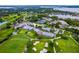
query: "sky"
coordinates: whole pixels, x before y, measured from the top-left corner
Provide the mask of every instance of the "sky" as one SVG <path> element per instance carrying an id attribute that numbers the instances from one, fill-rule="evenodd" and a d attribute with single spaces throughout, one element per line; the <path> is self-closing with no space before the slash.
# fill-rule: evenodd
<path id="1" fill-rule="evenodd" d="M 0 5 L 74 5 L 72 4 L 76 5 L 79 5 L 79 0 L 0 0 Z"/>

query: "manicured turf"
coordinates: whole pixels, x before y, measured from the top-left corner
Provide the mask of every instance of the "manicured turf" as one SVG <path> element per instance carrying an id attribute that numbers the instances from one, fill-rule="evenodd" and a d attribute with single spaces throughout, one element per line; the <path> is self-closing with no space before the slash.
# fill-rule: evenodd
<path id="1" fill-rule="evenodd" d="M 0 42 L 6 39 L 10 36 L 13 31 L 12 29 L 8 29 L 4 30 L 1 30 L 0 33 Z"/>
<path id="2" fill-rule="evenodd" d="M 22 33 L 20 34 L 18 34 L 11 37 L 11 38 L 0 45 L 0 52 L 5 53 L 13 53 L 20 52 L 24 52 L 25 47 L 28 41 L 28 39 L 26 35 L 27 34 Z"/>
<path id="3" fill-rule="evenodd" d="M 67 39 L 59 39 L 55 41 L 58 42 L 58 46 L 56 45 L 55 47 L 57 52 L 61 52 L 65 53 L 63 52 L 68 53 L 78 53 L 79 51 L 79 46 L 77 42 L 76 43 L 75 38 L 74 40 L 72 36 L 70 37 L 66 40 Z M 56 48 L 56 46 L 57 46 L 57 47 Z"/>
<path id="4" fill-rule="evenodd" d="M 47 52 L 51 52 L 52 54 L 53 50 L 53 47 L 52 49 L 53 45 L 53 43 L 49 40 L 51 39 L 44 39 L 40 40 L 33 40 L 30 42 L 28 44 L 27 52 L 32 53 L 39 53 L 41 50 L 46 49 L 47 49 Z M 47 42 L 48 43 L 48 47 L 45 47 L 45 43 Z M 38 44 L 34 45 L 35 42 L 40 42 Z M 36 51 L 33 50 L 33 48 L 36 48 Z M 52 40 L 53 40 L 53 39 L 52 38 Z M 30 47 L 29 48 L 29 46 L 30 46 Z"/>
<path id="5" fill-rule="evenodd" d="M 66 32 L 63 34 L 58 36 L 62 38 L 54 39 L 49 38 L 51 39 L 44 39 L 45 37 L 43 39 L 42 35 L 40 39 L 40 35 L 39 37 L 33 30 L 31 31 L 30 31 L 23 29 L 19 29 L 19 32 L 15 35 L 10 36 L 9 39 L 0 44 L 0 53 L 20 53 L 24 52 L 26 51 L 24 51 L 27 46 L 27 51 L 26 52 L 31 53 L 38 53 L 44 49 L 48 50 L 47 51 L 47 53 L 54 53 L 52 52 L 57 53 L 62 53 L 60 52 L 65 53 L 63 52 L 68 53 L 70 52 L 71 53 L 77 52 L 78 54 L 79 50 L 79 45 L 71 35 L 71 33 L 67 32 Z M 9 37 L 7 36 L 13 32 L 13 30 L 11 29 L 8 29 L 0 31 L 0 40 L 2 40 L 6 38 L 7 37 Z M 45 47 L 45 44 L 48 43 L 48 47 Z M 34 44 L 35 42 L 39 41 L 37 42 L 40 42 L 35 45 Z M 33 48 L 36 48 L 36 51 L 33 50 Z M 37 39 L 39 40 L 36 40 Z"/>

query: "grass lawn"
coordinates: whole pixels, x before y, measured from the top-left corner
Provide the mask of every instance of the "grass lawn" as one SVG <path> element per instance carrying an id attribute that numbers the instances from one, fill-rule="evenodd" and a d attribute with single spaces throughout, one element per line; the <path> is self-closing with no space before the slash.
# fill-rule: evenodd
<path id="1" fill-rule="evenodd" d="M 77 44 L 77 42 L 74 41 L 75 39 L 73 39 L 72 37 L 69 37 L 67 40 L 66 39 L 59 39 L 55 41 L 58 42 L 58 45 L 55 44 L 56 45 L 55 47 L 57 52 L 63 52 L 63 53 L 78 53 L 79 52 L 79 45 Z M 56 47 L 57 46 L 57 47 Z"/>
<path id="2" fill-rule="evenodd" d="M 9 34 L 10 36 L 13 31 L 12 29 L 4 29 L 6 30 L 1 30 L 0 33 L 0 42 L 4 40 L 9 37 Z"/>
<path id="3" fill-rule="evenodd" d="M 51 39 L 43 39 L 41 40 L 32 40 L 32 41 L 28 43 L 28 47 L 27 51 L 30 53 L 38 53 L 42 50 L 45 49 L 47 49 L 47 52 L 51 52 L 52 53 L 53 52 L 53 48 L 51 47 L 53 47 L 53 43 L 49 40 Z M 45 47 L 46 41 L 48 43 L 48 47 Z M 40 42 L 35 45 L 33 44 L 36 42 Z M 33 48 L 36 48 L 36 51 L 33 50 Z M 29 48 L 29 46 L 30 46 L 30 47 Z"/>
<path id="4" fill-rule="evenodd" d="M 25 33 L 20 33 L 22 34 L 18 34 L 13 36 L 8 40 L 1 44 L 0 45 L 0 52 L 5 53 L 15 53 L 24 52 L 25 47 L 28 41 L 28 39 Z"/>
<path id="5" fill-rule="evenodd" d="M 39 37 L 36 33 L 37 32 L 32 31 L 34 30 L 30 31 L 23 29 L 19 29 L 19 31 L 16 35 L 12 35 L 9 39 L 5 41 L 1 44 L 0 45 L 0 53 L 20 53 L 24 52 L 26 51 L 24 51 L 27 46 L 27 51 L 26 52 L 31 53 L 38 53 L 44 49 L 48 50 L 47 51 L 47 53 L 54 53 L 52 52 L 56 53 L 54 52 L 59 53 L 59 52 L 62 53 L 60 52 L 65 53 L 76 53 L 77 52 L 78 54 L 79 50 L 79 45 L 71 35 L 71 33 L 67 32 L 69 33 L 65 32 L 64 34 L 58 36 L 62 37 L 60 38 L 55 39 L 49 38 L 46 39 L 41 36 L 41 40 Z M 5 39 L 8 35 L 9 34 L 13 32 L 13 30 L 11 29 L 8 29 L 0 31 L 0 40 L 1 40 Z M 46 48 L 45 45 L 47 42 L 48 44 L 48 45 Z M 36 50 L 37 51 L 34 50 L 35 48 Z M 35 43 L 38 42 L 37 44 Z M 36 40 L 37 39 L 39 40 Z"/>

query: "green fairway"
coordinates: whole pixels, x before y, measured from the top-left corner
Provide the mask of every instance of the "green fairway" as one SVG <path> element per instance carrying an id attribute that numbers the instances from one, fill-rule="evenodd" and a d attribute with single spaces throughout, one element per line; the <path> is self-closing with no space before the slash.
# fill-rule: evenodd
<path id="1" fill-rule="evenodd" d="M 33 40 L 30 42 L 28 44 L 27 52 L 32 53 L 40 53 L 40 51 L 43 51 L 41 50 L 46 49 L 48 53 L 51 52 L 52 54 L 53 50 L 53 47 L 52 49 L 53 45 L 53 43 L 49 40 L 51 39 L 43 39 L 41 40 Z M 47 47 L 45 47 L 46 43 L 48 44 Z M 37 51 L 34 51 L 34 47 L 36 50 Z M 52 38 L 52 40 L 53 40 L 53 39 Z M 36 42 L 37 42 L 37 43 L 36 44 Z M 29 48 L 29 46 L 30 46 L 30 47 Z"/>
<path id="2" fill-rule="evenodd" d="M 28 41 L 28 39 L 26 35 L 27 34 L 22 33 L 24 34 L 20 33 L 22 34 L 13 35 L 15 36 L 10 37 L 10 39 L 1 44 L 0 45 L 0 52 L 4 53 L 8 52 L 6 53 L 13 53 L 20 52 L 24 52 L 24 49 Z"/>
<path id="3" fill-rule="evenodd" d="M 9 37 L 13 31 L 12 29 L 4 29 L 6 30 L 1 30 L 0 33 L 0 42 L 8 38 L 9 38 Z"/>
<path id="4" fill-rule="evenodd" d="M 58 47 L 55 47 L 57 52 L 70 53 L 68 52 L 72 53 L 76 53 L 77 52 L 78 54 L 79 50 L 79 45 L 72 36 L 69 36 L 68 39 L 59 39 L 55 41 L 56 43 L 57 41 L 58 45 L 54 44 Z"/>

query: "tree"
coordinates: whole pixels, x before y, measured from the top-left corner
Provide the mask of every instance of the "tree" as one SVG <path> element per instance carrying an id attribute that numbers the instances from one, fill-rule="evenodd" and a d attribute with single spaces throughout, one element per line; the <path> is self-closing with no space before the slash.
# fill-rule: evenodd
<path id="1" fill-rule="evenodd" d="M 58 20 L 58 18 L 59 17 L 55 16 L 50 17 L 54 20 Z"/>

